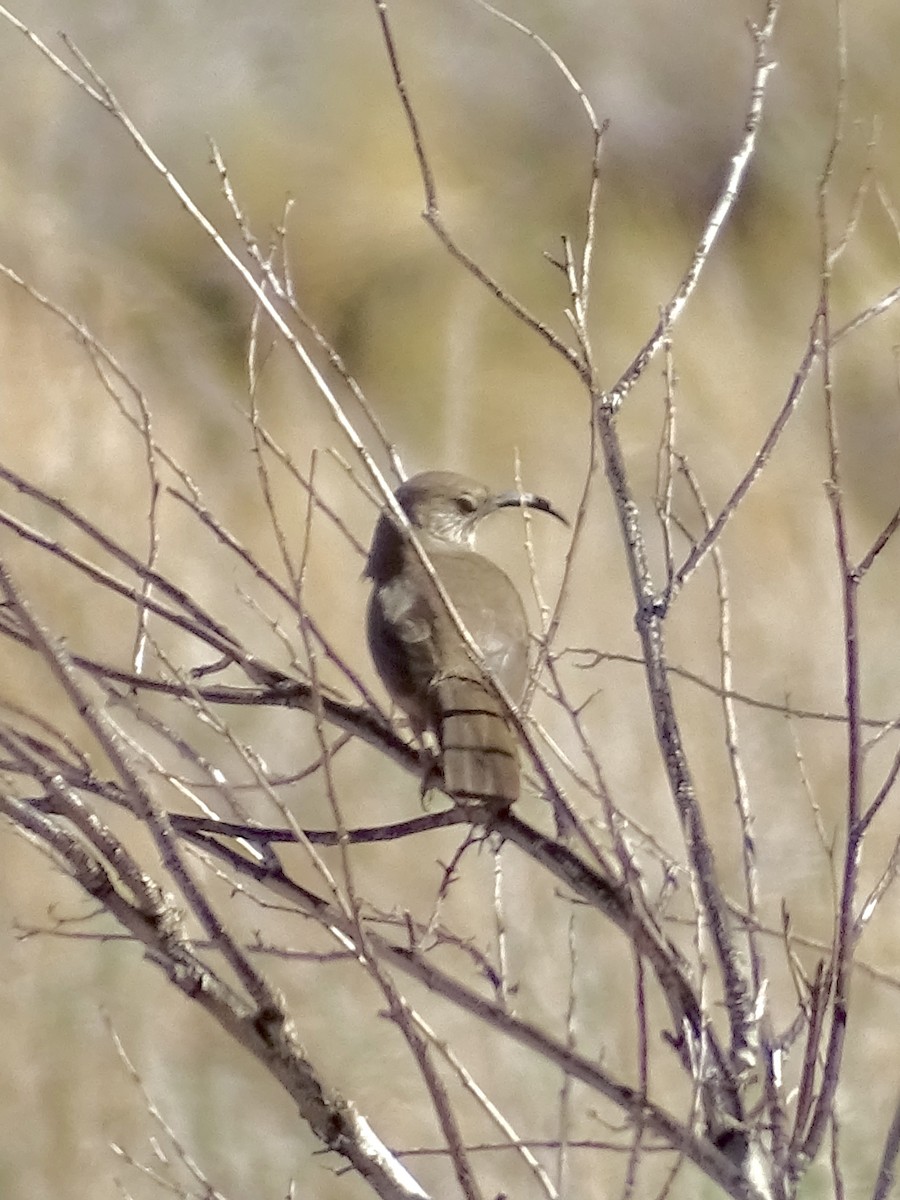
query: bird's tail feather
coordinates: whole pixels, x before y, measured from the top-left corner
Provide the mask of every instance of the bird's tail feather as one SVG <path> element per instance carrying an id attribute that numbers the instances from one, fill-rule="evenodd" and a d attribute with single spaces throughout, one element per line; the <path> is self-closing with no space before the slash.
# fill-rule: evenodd
<path id="1" fill-rule="evenodd" d="M 516 739 L 501 701 L 481 680 L 463 676 L 444 676 L 436 682 L 436 694 L 438 713 L 437 730 L 440 743 L 445 789 L 455 799 L 476 801 L 503 810 L 515 803 L 519 795 L 519 769 Z"/>

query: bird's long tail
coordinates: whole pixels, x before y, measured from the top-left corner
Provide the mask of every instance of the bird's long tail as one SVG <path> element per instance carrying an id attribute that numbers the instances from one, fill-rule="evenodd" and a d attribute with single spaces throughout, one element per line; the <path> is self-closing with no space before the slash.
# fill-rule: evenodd
<path id="1" fill-rule="evenodd" d="M 446 792 L 456 799 L 477 801 L 502 811 L 515 803 L 519 795 L 520 776 L 516 739 L 505 709 L 499 698 L 491 692 L 482 680 L 464 676 L 450 675 L 438 680 L 436 686 L 437 726 Z"/>

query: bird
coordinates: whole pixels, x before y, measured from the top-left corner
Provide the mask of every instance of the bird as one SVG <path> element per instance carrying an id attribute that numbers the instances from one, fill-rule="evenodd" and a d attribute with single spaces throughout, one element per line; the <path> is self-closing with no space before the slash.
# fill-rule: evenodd
<path id="1" fill-rule="evenodd" d="M 483 519 L 502 508 L 527 507 L 569 522 L 544 496 L 513 491 L 494 493 L 474 479 L 450 471 L 429 471 L 413 476 L 398 487 L 394 495 L 467 632 L 480 650 L 484 666 L 476 662 L 405 531 L 387 506 L 381 513 L 375 528 L 364 574 L 373 582 L 367 610 L 367 639 L 373 662 L 392 700 L 405 712 L 418 739 L 429 730 L 438 744 L 444 791 L 457 802 L 481 804 L 498 813 L 509 809 L 519 797 L 520 775 L 516 733 L 506 706 L 485 675 L 485 669 L 518 707 L 524 696 L 529 672 L 529 634 L 523 598 L 502 568 L 474 549 L 476 531 Z"/>

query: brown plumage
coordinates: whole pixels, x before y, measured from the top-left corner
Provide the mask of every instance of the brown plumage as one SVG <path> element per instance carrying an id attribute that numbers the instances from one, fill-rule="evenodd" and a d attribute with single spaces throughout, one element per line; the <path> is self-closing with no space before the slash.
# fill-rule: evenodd
<path id="1" fill-rule="evenodd" d="M 368 641 L 375 665 L 390 695 L 405 711 L 418 735 L 429 729 L 438 739 L 446 792 L 456 799 L 478 801 L 500 809 L 509 807 L 519 796 L 519 769 L 516 738 L 504 706 L 468 650 L 405 532 L 386 509 L 377 522 L 365 572 L 374 582 L 368 608 Z M 490 493 L 486 487 L 464 476 L 448 472 L 426 472 L 406 481 L 395 494 L 462 622 L 483 655 L 486 667 L 517 705 L 523 699 L 528 673 L 528 630 L 523 602 L 511 579 L 495 564 L 472 548 L 479 521 L 500 508 L 524 505 L 566 520 L 546 499 L 530 494 Z"/>

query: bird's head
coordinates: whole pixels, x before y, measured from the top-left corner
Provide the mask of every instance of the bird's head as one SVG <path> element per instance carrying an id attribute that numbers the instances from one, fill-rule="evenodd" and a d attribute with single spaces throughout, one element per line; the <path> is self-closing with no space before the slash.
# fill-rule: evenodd
<path id="1" fill-rule="evenodd" d="M 453 472 L 432 471 L 419 474 L 406 481 L 396 490 L 396 498 L 414 528 L 440 540 L 463 546 L 472 546 L 479 521 L 501 508 L 522 506 L 548 513 L 567 524 L 566 518 L 545 498 L 534 494 L 513 492 L 493 493 L 484 485 L 475 480 Z"/>
<path id="2" fill-rule="evenodd" d="M 426 550 L 449 546 L 472 547 L 479 521 L 499 508 L 523 506 L 548 513 L 568 525 L 566 518 L 545 498 L 529 493 L 508 492 L 494 493 L 477 481 L 453 472 L 431 471 L 413 476 L 397 489 L 395 496 L 413 528 L 420 537 Z M 378 521 L 366 565 L 365 574 L 379 584 L 391 579 L 402 566 L 406 538 L 389 510 L 385 509 Z"/>

